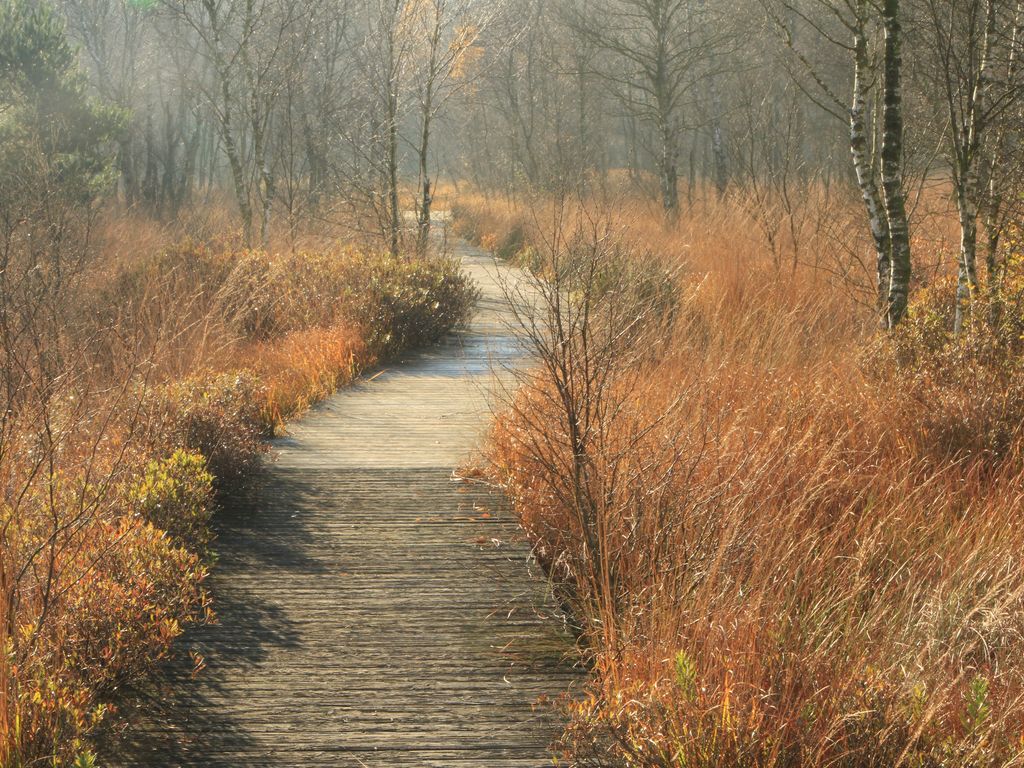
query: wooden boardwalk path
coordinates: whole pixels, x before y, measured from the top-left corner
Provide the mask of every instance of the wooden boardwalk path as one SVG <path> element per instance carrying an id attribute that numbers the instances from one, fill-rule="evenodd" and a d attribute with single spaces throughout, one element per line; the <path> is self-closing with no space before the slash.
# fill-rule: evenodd
<path id="1" fill-rule="evenodd" d="M 172 670 L 156 715 L 146 715 L 105 758 L 106 765 L 162 767 L 173 766 L 375 766 L 537 767 L 552 764 L 545 748 L 558 729 L 550 708 L 535 703 L 568 690 L 575 675 L 564 659 L 568 645 L 545 585 L 528 563 L 528 553 L 502 500 L 481 487 L 452 482 L 452 471 L 469 455 L 488 425 L 487 399 L 495 387 L 491 364 L 514 363 L 518 348 L 501 321 L 506 308 L 495 274 L 500 268 L 480 252 L 461 246 L 465 266 L 482 289 L 481 306 L 471 328 L 445 343 L 337 394 L 290 428 L 291 435 L 279 442 L 256 508 L 226 516 L 217 546 L 221 558 L 210 581 L 220 622 L 189 637 L 209 664 L 197 678 Z"/>

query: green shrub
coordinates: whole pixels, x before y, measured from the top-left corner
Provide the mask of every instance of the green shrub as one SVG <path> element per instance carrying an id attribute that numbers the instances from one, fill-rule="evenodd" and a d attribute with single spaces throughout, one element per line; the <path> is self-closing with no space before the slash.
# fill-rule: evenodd
<path id="1" fill-rule="evenodd" d="M 450 258 L 395 259 L 388 256 L 368 257 L 364 264 L 366 280 L 365 290 L 355 297 L 355 318 L 367 332 L 370 347 L 379 357 L 388 357 L 410 348 L 435 344 L 456 327 L 468 321 L 478 296 L 477 290 L 468 277 L 461 272 L 458 262 Z"/>
<path id="2" fill-rule="evenodd" d="M 179 449 L 166 459 L 149 461 L 142 478 L 130 494 L 130 499 L 137 512 L 147 521 L 166 532 L 177 543 L 193 551 L 204 552 L 210 541 L 209 523 L 214 507 L 213 475 L 207 470 L 206 460 L 202 454 Z"/>
<path id="3" fill-rule="evenodd" d="M 205 458 L 207 470 L 213 475 L 215 491 L 221 499 L 247 490 L 259 466 L 260 457 L 265 449 L 265 440 L 273 434 L 266 410 L 267 397 L 265 387 L 259 378 L 244 370 L 210 378 L 194 377 L 165 388 L 160 395 L 160 405 L 164 419 L 164 438 L 170 446 L 200 453 Z"/>

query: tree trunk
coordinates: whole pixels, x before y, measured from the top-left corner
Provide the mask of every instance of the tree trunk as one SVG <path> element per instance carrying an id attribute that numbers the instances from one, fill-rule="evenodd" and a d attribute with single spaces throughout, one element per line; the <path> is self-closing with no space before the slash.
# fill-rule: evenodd
<path id="1" fill-rule="evenodd" d="M 728 163 L 721 119 L 721 96 L 713 77 L 709 83 L 709 89 L 711 93 L 712 121 L 711 129 L 714 181 L 719 198 L 725 195 L 728 183 Z"/>
<path id="2" fill-rule="evenodd" d="M 853 90 L 853 101 L 850 111 L 850 149 L 858 186 L 866 209 L 875 252 L 879 310 L 883 316 L 887 314 L 888 296 L 891 273 L 891 248 L 888 224 L 876 177 L 867 125 L 867 90 L 870 77 L 870 63 L 864 21 L 865 2 L 861 0 L 858 8 L 859 14 L 854 43 L 855 71 Z"/>
<path id="3" fill-rule="evenodd" d="M 954 327 L 954 333 L 958 334 L 962 331 L 964 323 L 978 289 L 977 260 L 978 209 L 977 204 L 978 185 L 976 168 L 968 168 L 964 177 L 956 185 L 959 219 L 961 234 L 958 264 L 958 278 Z"/>
<path id="4" fill-rule="evenodd" d="M 156 209 L 159 182 L 156 158 L 155 139 L 151 113 L 147 118 L 145 136 L 145 153 L 146 157 L 144 178 L 142 184 L 142 198 L 152 211 Z"/>
<path id="5" fill-rule="evenodd" d="M 663 208 L 669 220 L 673 221 L 677 218 L 679 205 L 678 184 L 678 139 L 669 117 L 663 115 L 660 120 L 661 146 L 661 153 L 659 159 L 659 169 Z"/>
<path id="6" fill-rule="evenodd" d="M 976 83 L 973 93 L 969 93 L 961 131 L 956 130 L 957 109 L 954 100 L 949 101 L 955 143 L 954 152 L 957 161 L 956 188 L 961 236 L 954 331 L 958 335 L 962 330 L 966 315 L 969 311 L 978 288 L 977 267 L 977 243 L 979 204 L 979 159 L 982 137 L 986 128 L 987 116 L 986 111 L 990 77 L 990 49 L 992 38 L 995 33 L 996 12 L 994 0 L 985 0 L 985 22 Z"/>
<path id="7" fill-rule="evenodd" d="M 180 184 L 177 195 L 179 205 L 187 204 L 191 202 L 196 183 L 195 179 L 197 156 L 201 138 L 201 132 L 199 124 L 195 124 L 185 148 L 183 168 L 180 177 Z"/>
<path id="8" fill-rule="evenodd" d="M 170 103 L 164 105 L 165 140 L 166 144 L 164 162 L 163 174 L 160 186 L 160 207 L 172 216 L 176 214 L 178 208 L 175 196 L 176 178 L 178 171 L 178 149 L 179 127 L 175 123 Z"/>
<path id="9" fill-rule="evenodd" d="M 260 169 L 262 207 L 260 223 L 260 232 L 261 244 L 264 249 L 269 249 L 270 226 L 275 190 L 274 177 L 269 163 L 264 156 Z"/>
<path id="10" fill-rule="evenodd" d="M 318 209 L 323 181 L 323 163 L 321 157 L 319 142 L 319 137 L 314 135 L 312 125 L 310 121 L 309 114 L 304 112 L 302 117 L 304 142 L 307 163 L 309 168 L 308 179 L 309 206 L 314 210 Z"/>
<path id="11" fill-rule="evenodd" d="M 902 319 L 906 311 L 912 269 L 909 230 L 905 204 L 905 192 L 902 172 L 903 152 L 902 67 L 900 8 L 900 0 L 883 0 L 884 60 L 883 132 L 881 154 L 882 184 L 891 251 L 891 272 L 886 307 L 886 323 L 889 328 L 895 327 Z"/>
<path id="12" fill-rule="evenodd" d="M 709 55 L 708 60 L 709 70 L 706 76 L 710 106 L 712 163 L 713 179 L 717 194 L 721 198 L 725 193 L 728 182 L 728 161 L 725 145 L 722 124 L 722 101 L 715 70 L 716 64 L 714 57 Z M 710 26 L 707 16 L 707 9 L 706 0 L 699 0 L 701 22 L 706 27 Z"/>
<path id="13" fill-rule="evenodd" d="M 252 247 L 253 237 L 253 219 L 252 206 L 249 197 L 241 155 L 236 141 L 231 123 L 231 113 L 229 104 L 230 90 L 226 77 L 222 83 L 223 96 L 225 101 L 223 116 L 221 122 L 221 132 L 232 175 L 233 184 L 242 222 L 244 243 L 248 247 Z"/>
<path id="14" fill-rule="evenodd" d="M 125 203 L 129 208 L 134 206 L 137 197 L 138 185 L 135 169 L 135 161 L 133 144 L 130 134 L 126 134 L 119 142 L 118 155 L 118 165 L 121 172 Z"/>
<path id="15" fill-rule="evenodd" d="M 399 254 L 400 214 L 399 205 L 398 150 L 398 135 L 397 96 L 395 82 L 389 84 L 390 91 L 388 101 L 387 152 L 387 175 L 389 207 L 388 236 L 390 254 L 396 258 Z"/>
<path id="16" fill-rule="evenodd" d="M 687 158 L 687 205 L 693 206 L 697 180 L 696 155 L 696 146 L 695 141 L 691 141 L 690 148 Z"/>
<path id="17" fill-rule="evenodd" d="M 429 174 L 429 149 L 430 145 L 434 90 L 434 52 L 437 43 L 435 38 L 432 50 L 431 71 L 428 77 L 422 102 L 422 129 L 418 151 L 419 159 L 419 176 L 421 183 L 421 197 L 418 207 L 418 219 L 417 248 L 420 253 L 425 253 L 428 245 L 431 225 L 432 190 Z"/>
<path id="18" fill-rule="evenodd" d="M 259 180 L 258 192 L 260 205 L 260 239 L 261 245 L 265 250 L 269 248 L 269 241 L 270 223 L 275 189 L 273 175 L 268 157 L 267 136 L 270 130 L 269 118 L 265 123 L 261 117 L 258 101 L 255 94 L 252 99 L 252 123 L 254 160 Z"/>

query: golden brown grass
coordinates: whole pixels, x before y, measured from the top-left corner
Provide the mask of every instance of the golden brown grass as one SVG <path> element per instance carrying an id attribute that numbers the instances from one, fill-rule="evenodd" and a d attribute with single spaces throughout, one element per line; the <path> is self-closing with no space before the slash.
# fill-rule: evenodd
<path id="1" fill-rule="evenodd" d="M 335 326 L 327 329 L 314 329 L 292 333 L 275 343 L 262 343 L 248 351 L 247 358 L 251 361 L 250 366 L 267 384 L 268 421 L 280 426 L 349 382 L 373 359 L 365 340 L 356 327 Z"/>
<path id="2" fill-rule="evenodd" d="M 757 236 L 749 214 L 733 200 L 704 202 L 673 228 L 627 204 L 525 214 L 499 202 L 466 196 L 460 200 L 461 227 L 480 240 L 534 265 L 574 257 L 571 239 L 552 249 L 551 224 L 574 227 L 600 219 L 633 258 L 680 264 L 679 295 L 670 334 L 653 340 L 625 366 L 601 359 L 580 345 L 567 355 L 569 387 L 538 370 L 494 427 L 491 464 L 576 616 L 593 673 L 586 695 L 572 703 L 563 749 L 582 765 L 689 766 L 1005 766 L 1021 764 L 1024 727 L 1024 530 L 1019 523 L 1024 484 L 1020 434 L 1022 368 L 1010 346 L 993 362 L 991 343 L 974 348 L 947 340 L 927 350 L 930 304 L 952 297 L 939 280 L 899 337 L 878 340 L 864 298 L 871 288 L 833 252 L 826 229 L 807 235 L 815 260 L 780 259 Z M 572 421 L 563 396 L 572 389 L 593 423 L 584 457 L 573 456 Z M 944 224 L 916 242 L 920 263 L 939 265 L 948 254 L 935 252 Z M 611 384 L 601 391 L 578 384 L 590 364 L 610 366 Z M 925 363 L 901 364 L 908 346 L 923 352 Z M 862 240 L 842 247 L 868 252 Z"/>

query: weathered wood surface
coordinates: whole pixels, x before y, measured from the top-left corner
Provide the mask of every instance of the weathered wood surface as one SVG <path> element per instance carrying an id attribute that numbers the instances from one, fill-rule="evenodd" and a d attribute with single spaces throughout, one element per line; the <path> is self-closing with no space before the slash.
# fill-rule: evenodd
<path id="1" fill-rule="evenodd" d="M 488 401 L 497 389 L 493 368 L 517 363 L 517 346 L 502 321 L 507 308 L 495 274 L 511 272 L 464 245 L 460 250 L 467 269 L 482 289 L 481 307 L 471 327 L 446 343 L 337 394 L 290 428 L 290 436 L 277 442 L 266 482 L 254 507 L 225 517 L 217 546 L 220 558 L 211 581 L 220 623 L 193 633 L 187 641 L 205 655 L 209 667 L 193 680 L 185 669 L 171 670 L 159 701 L 146 703 L 145 714 L 114 746 L 106 764 L 125 766 L 550 766 L 546 747 L 559 728 L 551 707 L 538 702 L 569 690 L 574 677 L 561 621 L 501 498 L 482 488 L 453 481 L 451 472 L 472 453 L 489 421 Z"/>

